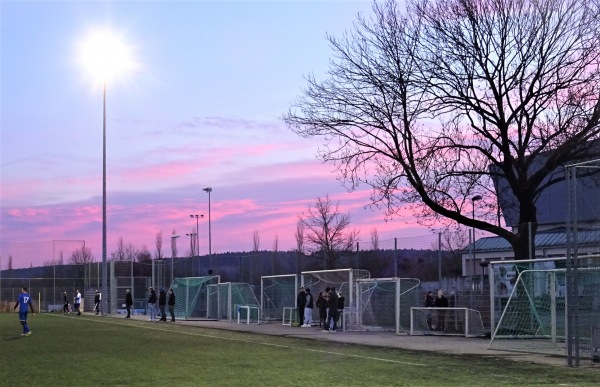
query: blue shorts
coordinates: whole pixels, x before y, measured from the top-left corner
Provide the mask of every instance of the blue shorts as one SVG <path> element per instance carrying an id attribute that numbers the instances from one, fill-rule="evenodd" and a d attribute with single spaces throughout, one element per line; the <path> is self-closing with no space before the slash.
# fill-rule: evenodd
<path id="1" fill-rule="evenodd" d="M 19 320 L 22 321 L 27 321 L 27 314 L 29 313 L 25 312 L 19 312 Z"/>

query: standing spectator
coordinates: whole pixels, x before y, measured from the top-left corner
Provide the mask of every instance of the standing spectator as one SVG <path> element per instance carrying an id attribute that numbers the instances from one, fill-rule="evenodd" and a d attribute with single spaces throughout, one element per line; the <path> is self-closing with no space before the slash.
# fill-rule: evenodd
<path id="1" fill-rule="evenodd" d="M 127 289 L 126 292 L 126 297 L 125 302 L 127 313 L 127 314 L 126 318 L 130 318 L 131 308 L 133 304 L 133 299 L 129 289 Z"/>
<path id="2" fill-rule="evenodd" d="M 171 322 L 175 322 L 175 315 L 174 311 L 175 305 L 175 296 L 174 291 L 171 287 L 169 290 L 168 297 L 168 308 L 171 318 Z"/>
<path id="3" fill-rule="evenodd" d="M 66 290 L 63 295 L 64 300 L 63 311 L 63 315 L 70 314 L 69 307 L 69 301 L 68 296 Z"/>
<path id="4" fill-rule="evenodd" d="M 101 295 L 99 291 L 100 290 L 96 290 L 94 300 L 95 305 L 94 307 L 95 315 L 97 315 L 100 313 L 100 309 Z"/>
<path id="5" fill-rule="evenodd" d="M 77 288 L 76 292 L 76 296 L 74 300 L 74 310 L 76 310 L 78 316 L 81 315 L 80 307 L 81 303 L 81 294 Z"/>
<path id="6" fill-rule="evenodd" d="M 166 316 L 165 309 L 167 301 L 166 293 L 164 289 L 160 287 L 159 292 L 159 307 L 161 316 L 160 321 L 167 321 Z"/>
<path id="7" fill-rule="evenodd" d="M 424 306 L 428 308 L 434 307 L 435 306 L 435 302 L 431 291 L 428 291 L 428 292 L 425 298 Z M 432 312 L 427 310 L 426 315 L 427 322 L 428 328 L 429 330 L 433 330 L 432 323 Z"/>
<path id="8" fill-rule="evenodd" d="M 339 298 L 336 291 L 335 287 L 331 287 L 329 294 L 328 305 L 329 311 L 325 331 L 335 332 L 337 330 L 338 314 L 338 306 Z M 333 320 L 333 326 L 330 325 Z"/>
<path id="9" fill-rule="evenodd" d="M 33 306 L 31 302 L 30 296 L 29 296 L 27 287 L 23 287 L 16 303 L 13 309 L 14 310 L 19 306 L 19 319 L 21 324 L 23 328 L 23 332 L 20 336 L 27 336 L 31 335 L 31 331 L 28 326 L 27 322 L 27 318 L 28 310 L 31 309 L 32 315 L 35 315 Z"/>
<path id="10" fill-rule="evenodd" d="M 304 310 L 306 306 L 306 294 L 304 288 L 305 287 L 301 287 L 297 296 L 297 304 L 299 319 L 299 326 L 303 325 L 304 319 Z"/>
<path id="11" fill-rule="evenodd" d="M 313 297 L 310 292 L 310 288 L 306 288 L 305 291 L 305 297 L 306 297 L 305 301 L 306 305 L 304 311 L 304 321 L 302 327 L 312 327 L 312 314 L 314 306 Z"/>
<path id="12" fill-rule="evenodd" d="M 156 319 L 156 306 L 157 296 L 155 291 L 152 286 L 151 288 L 150 286 L 149 291 L 148 303 L 150 314 L 149 322 L 150 321 L 152 321 Z"/>
<path id="13" fill-rule="evenodd" d="M 325 325 L 326 320 L 327 316 L 327 300 L 324 296 L 324 292 L 320 292 L 317 300 L 316 305 L 319 311 L 319 328 L 324 327 Z"/>
<path id="14" fill-rule="evenodd" d="M 449 305 L 448 299 L 445 296 L 441 288 L 438 292 L 438 296 L 435 302 L 434 306 L 437 308 L 447 308 Z M 441 331 L 445 331 L 445 326 L 446 310 L 439 310 L 437 311 L 438 317 L 438 325 L 437 330 Z"/>
<path id="15" fill-rule="evenodd" d="M 325 291 L 323 294 L 324 298 L 326 302 L 326 314 L 325 323 L 329 322 L 330 321 L 328 317 L 329 317 L 329 299 L 331 290 L 330 287 L 326 287 Z M 324 329 L 328 330 L 329 329 L 332 327 L 324 324 Z"/>

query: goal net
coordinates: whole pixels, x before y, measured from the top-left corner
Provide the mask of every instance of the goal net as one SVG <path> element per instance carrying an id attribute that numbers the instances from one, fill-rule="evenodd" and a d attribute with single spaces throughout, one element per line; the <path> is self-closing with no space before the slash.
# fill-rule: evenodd
<path id="1" fill-rule="evenodd" d="M 284 307 L 295 307 L 296 295 L 298 287 L 298 276 L 294 274 L 288 275 L 266 276 L 261 277 L 261 309 L 263 321 L 274 320 L 282 320 Z"/>
<path id="2" fill-rule="evenodd" d="M 449 335 L 471 337 L 481 337 L 486 335 L 481 316 L 479 311 L 467 308 L 449 307 L 445 308 L 439 307 L 412 307 L 410 314 L 410 335 Z"/>
<path id="3" fill-rule="evenodd" d="M 174 292 L 176 301 L 175 306 L 175 311 L 176 317 L 181 319 L 208 318 L 207 306 L 208 292 L 208 286 L 212 284 L 218 284 L 220 276 L 205 276 L 200 277 L 176 278 L 171 286 Z"/>
<path id="4" fill-rule="evenodd" d="M 355 290 L 355 285 L 358 280 L 370 278 L 370 272 L 366 270 L 356 269 L 340 269 L 336 270 L 310 271 L 301 272 L 301 283 L 303 287 L 308 288 L 316 301 L 320 292 L 324 292 L 327 287 L 331 288 L 334 287 L 341 297 L 344 297 L 344 305 L 345 309 L 343 312 L 344 324 L 356 325 L 352 321 L 356 319 Z M 319 321 L 318 309 L 316 307 L 313 311 L 313 316 L 312 321 Z"/>
<path id="5" fill-rule="evenodd" d="M 382 330 L 394 331 L 398 333 L 407 331 L 410 323 L 410 307 L 414 306 L 419 304 L 419 280 L 410 278 L 377 278 L 373 279 L 361 279 L 356 282 L 356 317 L 354 322 L 348 317 L 348 329 L 363 331 Z"/>
<path id="6" fill-rule="evenodd" d="M 562 269 L 551 269 L 547 270 L 524 270 L 518 276 L 491 340 L 490 349 L 512 350 L 530 352 L 530 351 L 557 354 L 564 354 L 565 330 L 566 326 L 565 315 L 565 289 L 566 271 Z M 585 282 L 580 282 L 580 291 L 585 291 Z"/>
<path id="7" fill-rule="evenodd" d="M 246 283 L 227 282 L 209 286 L 207 291 L 208 297 L 207 303 L 208 317 L 220 320 L 233 321 L 237 318 L 238 306 L 250 306 L 259 308 L 260 306 L 255 294 L 253 286 Z M 260 310 L 257 315 L 260 316 Z"/>

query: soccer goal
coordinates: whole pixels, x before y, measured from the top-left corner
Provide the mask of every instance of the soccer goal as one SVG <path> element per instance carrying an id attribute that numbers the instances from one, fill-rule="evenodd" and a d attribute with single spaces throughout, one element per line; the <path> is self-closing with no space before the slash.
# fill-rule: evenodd
<path id="1" fill-rule="evenodd" d="M 374 278 L 356 280 L 356 315 L 348 314 L 347 319 L 347 326 L 348 330 L 369 331 L 386 331 L 407 332 L 410 322 L 410 308 L 419 304 L 419 290 L 420 280 L 411 278 Z"/>
<path id="2" fill-rule="evenodd" d="M 467 308 L 451 307 L 412 307 L 410 313 L 410 335 L 428 335 L 433 334 L 472 337 L 482 337 L 486 335 L 481 316 L 479 311 Z"/>
<path id="3" fill-rule="evenodd" d="M 233 321 L 237 318 L 238 306 L 250 306 L 253 311 L 260 307 L 259 303 L 255 295 L 253 287 L 247 283 L 227 282 L 209 286 L 208 293 L 207 308 L 210 316 L 219 320 Z M 260 316 L 260 311 L 258 311 L 256 316 Z"/>
<path id="4" fill-rule="evenodd" d="M 519 274 L 490 342 L 490 349 L 544 352 L 564 354 L 565 330 L 566 326 L 565 313 L 565 269 L 551 269 L 549 270 L 524 270 Z"/>
<path id="5" fill-rule="evenodd" d="M 278 320 L 282 320 L 284 313 L 284 308 L 289 307 L 295 307 L 296 297 L 299 281 L 298 275 L 293 274 L 287 275 L 265 276 L 261 276 L 261 309 L 263 321 Z"/>
<path id="6" fill-rule="evenodd" d="M 175 308 L 175 313 L 177 318 L 182 319 L 209 318 L 207 308 L 208 290 L 208 286 L 219 283 L 220 276 L 205 276 L 200 277 L 176 278 L 171 286 L 174 292 L 176 301 Z"/>
<path id="7" fill-rule="evenodd" d="M 344 305 L 347 310 L 355 310 L 355 285 L 357 280 L 370 278 L 370 272 L 366 270 L 356 269 L 340 269 L 336 270 L 308 271 L 301 273 L 301 283 L 304 288 L 309 288 L 316 301 L 320 292 L 324 292 L 327 287 L 335 287 L 340 296 L 344 298 Z M 318 310 L 316 307 L 313 311 L 313 321 L 319 321 Z M 344 317 L 348 312 L 344 310 Z"/>

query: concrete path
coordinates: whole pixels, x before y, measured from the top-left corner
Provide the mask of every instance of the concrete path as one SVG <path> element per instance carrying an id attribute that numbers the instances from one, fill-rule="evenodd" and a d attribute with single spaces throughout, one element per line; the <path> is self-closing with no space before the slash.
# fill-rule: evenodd
<path id="1" fill-rule="evenodd" d="M 318 327 L 306 328 L 285 326 L 278 322 L 274 322 L 262 324 L 238 324 L 234 322 L 198 320 L 178 320 L 175 324 L 201 327 L 206 328 L 290 337 L 364 345 L 420 351 L 427 351 L 460 355 L 478 355 L 493 358 L 500 358 L 533 363 L 560 366 L 566 366 L 566 357 L 495 350 L 487 349 L 491 340 L 482 338 L 469 338 L 454 336 L 433 335 L 419 336 L 397 335 L 393 332 L 352 332 L 339 330 L 335 333 L 323 332 Z M 147 316 L 131 316 L 137 320 L 147 320 Z M 151 324 L 174 324 L 169 322 L 147 322 Z"/>

